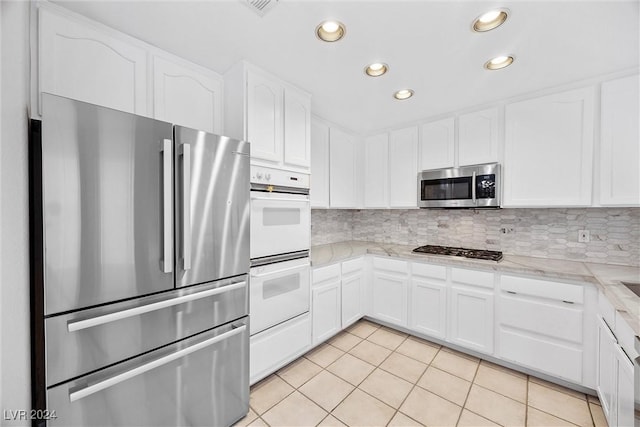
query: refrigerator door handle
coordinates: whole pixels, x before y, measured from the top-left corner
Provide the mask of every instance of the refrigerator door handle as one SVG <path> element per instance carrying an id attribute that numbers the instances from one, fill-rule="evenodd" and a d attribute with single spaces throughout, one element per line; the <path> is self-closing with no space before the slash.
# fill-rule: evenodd
<path id="1" fill-rule="evenodd" d="M 75 391 L 69 393 L 69 398 L 70 402 L 74 402 L 83 398 L 132 378 L 156 368 L 186 356 L 194 352 L 210 346 L 239 334 L 245 331 L 247 325 L 243 325 L 239 327 L 178 351 L 162 357 L 129 370 Z"/>
<path id="2" fill-rule="evenodd" d="M 191 163 L 190 144 L 185 144 L 180 145 L 180 154 L 182 158 L 182 170 L 183 174 L 182 181 L 182 206 L 183 210 L 182 215 L 182 224 L 183 228 L 182 233 L 183 247 L 182 251 L 183 259 L 183 270 L 189 270 L 191 267 L 191 213 L 190 209 L 191 187 Z"/>
<path id="3" fill-rule="evenodd" d="M 234 284 L 220 287 L 157 302 L 115 312 L 96 316 L 91 318 L 69 322 L 67 326 L 68 332 L 73 332 L 131 317 L 184 303 L 201 299 L 207 297 L 232 291 L 246 286 L 246 282 L 242 281 Z"/>
<path id="4" fill-rule="evenodd" d="M 161 263 L 161 270 L 165 273 L 171 273 L 173 265 L 173 238 L 172 225 L 173 221 L 172 214 L 173 205 L 172 194 L 172 150 L 173 144 L 171 139 L 164 139 L 162 144 L 163 172 L 162 180 L 163 196 L 163 253 Z"/>

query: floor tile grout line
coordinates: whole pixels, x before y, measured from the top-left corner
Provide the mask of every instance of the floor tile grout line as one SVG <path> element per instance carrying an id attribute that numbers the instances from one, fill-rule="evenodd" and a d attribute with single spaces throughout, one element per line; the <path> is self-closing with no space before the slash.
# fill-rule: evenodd
<path id="1" fill-rule="evenodd" d="M 528 421 L 529 415 L 529 391 L 530 375 L 527 375 L 526 380 L 525 401 L 526 406 L 525 409 L 525 425 L 526 427 Z"/>
<path id="2" fill-rule="evenodd" d="M 455 425 L 457 426 L 459 423 L 462 416 L 463 411 L 464 411 L 472 388 L 475 383 L 475 380 L 477 376 L 480 366 L 480 362 L 477 363 L 476 369 L 468 390 L 464 401 L 462 405 L 461 406 L 462 408 L 459 415 Z M 490 418 L 482 417 L 488 419 Z M 493 423 L 493 420 L 489 420 L 492 421 Z"/>
<path id="3" fill-rule="evenodd" d="M 527 387 L 527 416 L 530 407 L 538 411 L 562 420 L 574 426 L 578 426 L 579 425 L 557 414 L 544 410 L 533 405 L 529 405 L 528 400 L 529 391 L 529 387 Z M 555 389 L 549 387 L 544 387 L 556 392 L 564 394 L 570 397 L 574 397 L 576 400 L 583 401 L 568 394 Z M 588 403 L 586 401 L 592 421 L 595 427 L 595 423 L 593 420 L 592 413 Z M 538 378 L 534 376 L 528 375 L 528 379 L 532 378 Z M 544 386 L 534 381 L 531 381 L 535 384 L 540 386 Z"/>

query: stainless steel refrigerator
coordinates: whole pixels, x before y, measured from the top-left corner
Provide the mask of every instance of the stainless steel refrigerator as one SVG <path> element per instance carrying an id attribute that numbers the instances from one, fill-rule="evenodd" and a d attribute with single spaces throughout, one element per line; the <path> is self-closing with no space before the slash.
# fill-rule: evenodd
<path id="1" fill-rule="evenodd" d="M 249 380 L 248 272 L 249 268 L 249 143 L 60 97 L 44 94 L 42 121 L 31 121 L 30 158 L 32 301 L 32 370 L 33 406 L 42 416 L 35 425 L 93 426 L 145 426 L 230 425 L 248 412 Z"/>

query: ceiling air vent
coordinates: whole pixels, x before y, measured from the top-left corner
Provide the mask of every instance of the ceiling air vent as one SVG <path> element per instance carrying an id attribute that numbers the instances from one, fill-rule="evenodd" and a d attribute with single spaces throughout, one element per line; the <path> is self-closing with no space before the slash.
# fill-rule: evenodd
<path id="1" fill-rule="evenodd" d="M 245 4 L 252 10 L 256 13 L 261 17 L 265 17 L 266 13 L 273 9 L 277 4 L 279 0 L 240 0 Z"/>

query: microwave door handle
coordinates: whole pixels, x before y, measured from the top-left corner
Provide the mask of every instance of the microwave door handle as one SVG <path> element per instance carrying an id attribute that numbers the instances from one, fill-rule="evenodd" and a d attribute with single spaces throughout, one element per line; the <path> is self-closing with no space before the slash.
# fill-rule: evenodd
<path id="1" fill-rule="evenodd" d="M 476 173 L 475 170 L 472 174 L 472 201 L 475 205 L 477 203 L 476 196 Z"/>
<path id="2" fill-rule="evenodd" d="M 181 144 L 180 152 L 182 159 L 182 170 L 183 174 L 182 181 L 182 228 L 182 240 L 183 246 L 182 250 L 183 262 L 183 270 L 189 270 L 191 267 L 191 215 L 190 207 L 191 197 L 191 165 L 190 144 Z"/>
<path id="3" fill-rule="evenodd" d="M 162 178 L 163 210 L 163 217 L 162 240 L 163 244 L 161 264 L 161 269 L 163 273 L 171 273 L 173 264 L 173 234 L 172 225 L 173 221 L 172 214 L 173 210 L 172 189 L 172 161 L 173 155 L 172 151 L 173 143 L 171 139 L 163 139 L 161 150 L 162 156 Z"/>
<path id="4" fill-rule="evenodd" d="M 132 369 L 92 384 L 73 392 L 69 393 L 69 398 L 70 402 L 76 401 L 135 377 L 156 368 L 186 356 L 197 351 L 228 339 L 245 331 L 246 325 L 241 326 L 201 342 L 136 367 Z"/>

